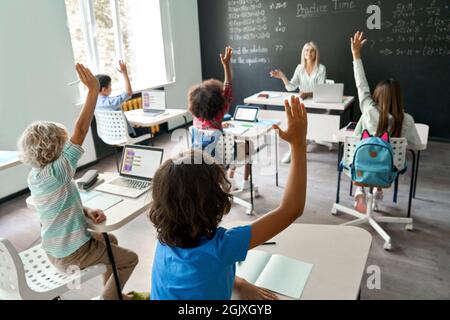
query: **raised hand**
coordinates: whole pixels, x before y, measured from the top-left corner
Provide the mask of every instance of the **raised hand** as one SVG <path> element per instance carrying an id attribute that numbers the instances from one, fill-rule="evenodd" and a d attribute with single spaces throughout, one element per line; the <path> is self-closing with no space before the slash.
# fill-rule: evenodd
<path id="1" fill-rule="evenodd" d="M 285 75 L 281 70 L 275 69 L 277 70 L 274 70 L 270 72 L 270 76 L 274 78 L 281 79 L 281 81 L 284 77 L 285 79 Z"/>
<path id="2" fill-rule="evenodd" d="M 89 90 L 90 91 L 94 91 L 98 92 L 100 87 L 99 83 L 96 77 L 92 74 L 90 70 L 83 65 L 78 63 L 77 65 L 76 63 L 76 70 L 80 80 Z"/>
<path id="3" fill-rule="evenodd" d="M 117 69 L 120 73 L 124 74 L 128 74 L 126 63 L 122 60 L 119 60 L 119 68 Z"/>
<path id="4" fill-rule="evenodd" d="M 230 65 L 231 57 L 232 59 L 233 49 L 229 46 L 228 45 L 225 49 L 225 53 L 223 55 L 221 52 L 220 57 L 221 61 L 224 66 L 228 66 Z"/>
<path id="5" fill-rule="evenodd" d="M 353 37 L 351 39 L 351 48 L 354 59 L 360 59 L 361 57 L 361 50 L 364 45 L 367 41 L 368 40 L 364 38 L 364 33 L 362 32 L 357 31 Z"/>
<path id="6" fill-rule="evenodd" d="M 291 101 L 285 100 L 285 110 L 287 118 L 287 124 L 288 126 L 286 131 L 283 131 L 278 125 L 274 125 L 272 128 L 278 130 L 279 136 L 290 144 L 292 148 L 301 146 L 304 147 L 306 146 L 307 120 L 307 113 L 304 105 L 300 103 L 299 97 L 292 96 L 290 100 Z"/>

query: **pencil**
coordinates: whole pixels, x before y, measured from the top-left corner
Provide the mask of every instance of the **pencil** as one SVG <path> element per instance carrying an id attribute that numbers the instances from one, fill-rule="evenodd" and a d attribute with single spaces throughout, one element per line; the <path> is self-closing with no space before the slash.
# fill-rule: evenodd
<path id="1" fill-rule="evenodd" d="M 79 81 L 81 80 L 78 80 L 68 83 L 68 86 L 73 86 L 81 82 Z"/>

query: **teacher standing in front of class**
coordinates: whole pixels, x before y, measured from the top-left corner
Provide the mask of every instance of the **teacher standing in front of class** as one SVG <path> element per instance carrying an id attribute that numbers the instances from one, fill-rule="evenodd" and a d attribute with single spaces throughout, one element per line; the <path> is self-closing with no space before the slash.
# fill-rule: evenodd
<path id="1" fill-rule="evenodd" d="M 326 81 L 326 69 L 324 65 L 320 64 L 319 53 L 318 48 L 314 42 L 307 42 L 302 49 L 301 60 L 301 64 L 298 65 L 292 78 L 290 81 L 282 71 L 277 69 L 270 72 L 271 77 L 282 80 L 285 86 L 287 91 L 294 91 L 298 88 L 300 91 L 300 98 L 303 99 L 312 98 L 315 84 L 324 84 Z M 291 154 L 289 151 L 282 159 L 282 163 L 290 163 L 291 158 Z"/>

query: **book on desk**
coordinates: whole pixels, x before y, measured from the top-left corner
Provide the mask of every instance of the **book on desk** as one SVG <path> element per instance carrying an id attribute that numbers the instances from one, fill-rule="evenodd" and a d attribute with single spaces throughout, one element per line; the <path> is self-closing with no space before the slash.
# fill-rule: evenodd
<path id="1" fill-rule="evenodd" d="M 246 260 L 237 264 L 236 275 L 244 279 L 253 284 L 294 299 L 300 299 L 308 278 L 311 272 L 313 265 L 286 256 L 275 254 L 271 254 L 267 252 L 258 250 L 249 250 Z"/>

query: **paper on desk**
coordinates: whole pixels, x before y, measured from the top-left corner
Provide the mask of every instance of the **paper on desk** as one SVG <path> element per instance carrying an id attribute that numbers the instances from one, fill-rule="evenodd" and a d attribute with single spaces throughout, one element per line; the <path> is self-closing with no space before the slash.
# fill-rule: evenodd
<path id="1" fill-rule="evenodd" d="M 300 299 L 310 273 L 312 269 L 312 264 L 307 263 L 281 255 L 273 255 L 256 281 L 255 285 L 264 287 L 292 298 Z"/>
<path id="2" fill-rule="evenodd" d="M 232 127 L 224 128 L 224 131 L 233 135 L 241 135 L 245 133 L 248 129 L 248 128 L 240 126 L 234 126 Z"/>
<path id="3" fill-rule="evenodd" d="M 95 195 L 90 195 L 83 202 L 83 198 L 82 201 L 84 206 L 90 208 L 95 209 L 99 209 L 104 211 L 123 201 L 123 198 L 116 196 L 94 191 Z"/>

